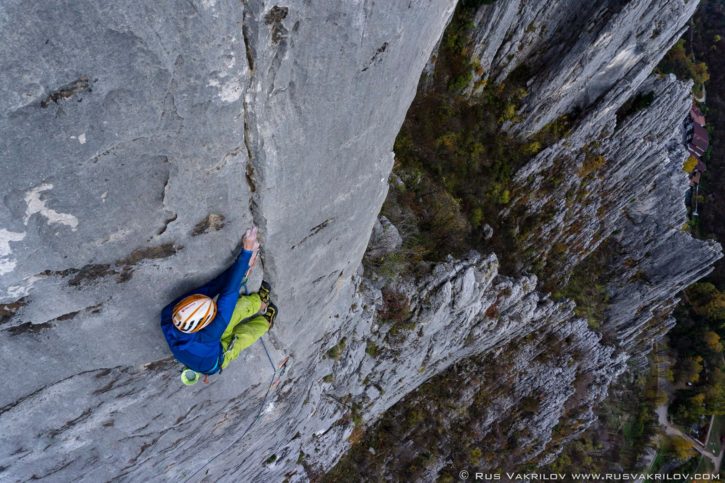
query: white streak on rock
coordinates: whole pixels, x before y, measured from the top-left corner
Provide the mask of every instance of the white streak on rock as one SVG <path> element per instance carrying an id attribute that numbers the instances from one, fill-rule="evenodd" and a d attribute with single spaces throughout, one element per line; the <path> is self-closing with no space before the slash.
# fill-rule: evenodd
<path id="1" fill-rule="evenodd" d="M 241 97 L 242 93 L 242 87 L 238 79 L 234 79 L 225 83 L 222 87 L 219 95 L 222 101 L 227 103 L 231 103 L 237 101 Z"/>
<path id="2" fill-rule="evenodd" d="M 27 205 L 24 223 L 27 224 L 31 216 L 36 213 L 47 218 L 49 224 L 61 224 L 70 226 L 73 231 L 77 230 L 78 220 L 74 215 L 59 212 L 47 207 L 44 200 L 42 200 L 40 194 L 45 191 L 51 190 L 54 186 L 50 183 L 43 183 L 26 193 L 25 198 Z"/>
<path id="3" fill-rule="evenodd" d="M 24 232 L 20 233 L 14 232 L 4 229 L 0 229 L 0 276 L 13 271 L 16 265 L 16 260 L 11 257 L 12 251 L 10 247 L 10 242 L 14 242 L 23 240 L 26 234 Z"/>

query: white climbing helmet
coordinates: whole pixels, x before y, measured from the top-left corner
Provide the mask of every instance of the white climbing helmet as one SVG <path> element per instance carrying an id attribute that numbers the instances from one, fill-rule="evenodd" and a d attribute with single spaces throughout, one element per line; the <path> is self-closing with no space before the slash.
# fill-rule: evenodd
<path id="1" fill-rule="evenodd" d="M 173 323 L 178 330 L 187 333 L 193 333 L 201 330 L 209 324 L 216 316 L 216 305 L 213 299 L 205 295 L 199 294 L 195 294 L 184 298 L 173 308 L 172 317 Z"/>

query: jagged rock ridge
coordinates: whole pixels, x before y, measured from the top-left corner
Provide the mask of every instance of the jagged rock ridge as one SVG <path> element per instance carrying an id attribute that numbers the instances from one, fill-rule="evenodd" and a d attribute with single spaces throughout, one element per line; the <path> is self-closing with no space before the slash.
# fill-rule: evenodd
<path id="1" fill-rule="evenodd" d="M 536 132 L 555 119 L 576 109 L 585 109 L 607 94 L 613 102 L 623 103 L 645 79 L 671 46 L 684 33 L 686 21 L 694 14 L 698 2 L 686 0 L 636 0 L 620 2 L 601 0 L 582 3 L 572 0 L 559 0 L 552 2 L 534 2 L 516 0 L 494 3 L 479 9 L 474 20 L 476 27 L 472 43 L 473 57 L 477 65 L 470 89 L 475 92 L 486 81 L 501 82 L 517 68 L 524 68 L 531 76 L 527 83 L 528 95 L 521 108 L 522 122 L 513 127 L 514 132 L 526 135 Z"/>

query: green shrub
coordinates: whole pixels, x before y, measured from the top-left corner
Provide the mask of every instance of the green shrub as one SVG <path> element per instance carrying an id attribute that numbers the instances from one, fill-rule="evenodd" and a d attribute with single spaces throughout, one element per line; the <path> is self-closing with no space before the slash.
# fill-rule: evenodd
<path id="1" fill-rule="evenodd" d="M 368 341 L 366 345 L 366 353 L 372 357 L 377 357 L 379 354 L 379 347 L 372 341 Z"/>
<path id="2" fill-rule="evenodd" d="M 537 154 L 541 151 L 542 147 L 541 142 L 537 141 L 532 141 L 524 146 L 523 151 L 526 155 L 531 156 L 533 156 Z"/>
<path id="3" fill-rule="evenodd" d="M 471 83 L 473 76 L 472 71 L 468 70 L 467 71 L 457 76 L 450 81 L 448 85 L 449 90 L 453 92 L 459 92 L 463 90 Z"/>
<path id="4" fill-rule="evenodd" d="M 483 209 L 479 206 L 476 206 L 471 212 L 470 222 L 472 227 L 477 228 L 481 227 L 483 223 L 484 215 Z"/>
<path id="5" fill-rule="evenodd" d="M 337 361 L 341 356 L 346 346 L 346 338 L 343 338 L 334 346 L 327 351 L 326 356 Z"/>
<path id="6" fill-rule="evenodd" d="M 508 102 L 505 106 L 501 115 L 499 118 L 499 122 L 502 123 L 508 121 L 515 121 L 517 117 L 517 105 L 512 102 Z"/>
<path id="7" fill-rule="evenodd" d="M 509 203 L 510 201 L 510 191 L 506 188 L 501 194 L 500 198 L 499 199 L 499 203 L 505 205 Z"/>

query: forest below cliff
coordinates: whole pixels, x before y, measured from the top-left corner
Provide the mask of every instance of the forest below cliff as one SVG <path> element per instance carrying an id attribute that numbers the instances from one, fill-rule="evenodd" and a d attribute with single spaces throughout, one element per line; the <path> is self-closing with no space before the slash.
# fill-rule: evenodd
<path id="1" fill-rule="evenodd" d="M 645 355 L 631 359 L 627 369 L 609 389 L 609 396 L 596 408 L 597 421 L 580 435 L 567 442 L 567 422 L 556 427 L 548 448 L 560 447 L 555 459 L 532 459 L 519 441 L 521 435 L 511 431 L 515 421 L 537 411 L 542 402 L 533 394 L 522 401 L 518 408 L 482 435 L 477 421 L 488 418 L 494 397 L 489 380 L 504 377 L 513 369 L 507 362 L 505 347 L 496 357 L 483 356 L 458 363 L 397 404 L 366 432 L 356 435 L 351 452 L 328 474 L 327 481 L 353 481 L 360 475 L 370 479 L 397 477 L 429 478 L 431 467 L 439 467 L 441 481 L 458 481 L 457 468 L 474 468 L 501 473 L 505 471 L 588 472 L 717 473 L 722 455 L 720 437 L 725 434 L 725 371 L 721 338 L 725 336 L 725 264 L 721 259 L 710 276 L 681 293 L 674 315 L 678 324 Z M 553 121 L 533 136 L 523 141 L 500 127 L 516 121 L 522 100 L 527 96 L 528 66 L 522 64 L 498 84 L 481 82 L 473 87 L 479 92 L 473 103 L 465 93 L 481 66 L 471 59 L 470 37 L 477 5 L 462 2 L 443 36 L 433 74 L 424 79 L 395 144 L 396 160 L 391 190 L 382 213 L 402 230 L 403 248 L 380 258 L 367 257 L 367 269 L 385 281 L 410 273 L 416 274 L 449 253 L 459 256 L 472 249 L 496 251 L 506 273 L 515 274 L 536 246 L 526 251 L 502 214 L 512 199 L 514 173 L 540 151 L 567 136 L 581 114 L 575 110 Z M 658 75 L 673 73 L 683 80 L 694 79 L 693 98 L 706 97 L 698 104 L 706 116 L 712 144 L 703 159 L 709 168 L 701 180 L 698 211 L 683 228 L 697 237 L 725 242 L 725 150 L 721 148 L 725 127 L 725 4 L 704 0 L 689 24 L 689 31 L 674 45 L 656 69 Z M 539 277 L 540 286 L 561 298 L 576 300 L 576 311 L 597 331 L 606 317 L 610 299 L 606 286 L 615 270 L 617 242 L 611 239 L 574 267 L 564 282 L 547 265 L 528 265 Z M 409 310 L 398 300 L 402 295 L 389 289 L 385 302 L 390 323 L 404 324 Z M 616 113 L 619 121 L 652 104 L 653 92 L 637 94 Z M 606 161 L 593 147 L 579 173 L 584 176 L 601 168 Z M 662 412 L 678 433 L 667 430 L 657 412 Z M 695 448 L 698 442 L 711 456 Z"/>

